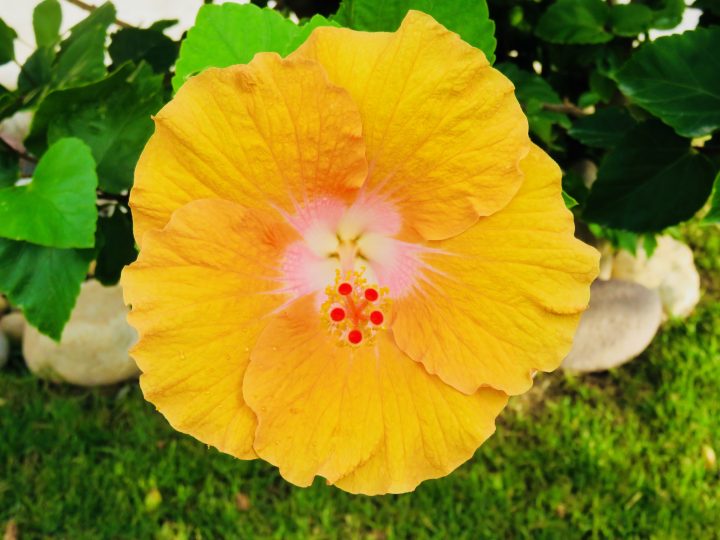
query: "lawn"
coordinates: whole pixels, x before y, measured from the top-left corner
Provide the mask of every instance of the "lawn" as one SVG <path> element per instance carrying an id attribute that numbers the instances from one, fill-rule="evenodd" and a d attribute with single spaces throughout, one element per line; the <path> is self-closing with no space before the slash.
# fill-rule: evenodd
<path id="1" fill-rule="evenodd" d="M 695 247 L 707 294 L 690 320 L 668 323 L 647 352 L 629 365 L 605 374 L 579 377 L 560 373 L 538 376 L 534 391 L 513 400 L 499 422 L 497 433 L 476 453 L 475 457 L 447 478 L 424 483 L 412 494 L 372 498 L 348 495 L 318 481 L 309 489 L 298 489 L 282 481 L 273 467 L 261 462 L 240 462 L 173 431 L 143 398 L 135 383 L 105 389 L 85 390 L 50 385 L 30 377 L 17 356 L 0 374 L 0 528 L 13 519 L 22 538 L 164 538 L 557 538 L 717 538 L 720 532 L 720 474 L 709 449 L 720 453 L 720 282 L 720 240 L 717 229 L 689 228 L 683 234 Z"/>

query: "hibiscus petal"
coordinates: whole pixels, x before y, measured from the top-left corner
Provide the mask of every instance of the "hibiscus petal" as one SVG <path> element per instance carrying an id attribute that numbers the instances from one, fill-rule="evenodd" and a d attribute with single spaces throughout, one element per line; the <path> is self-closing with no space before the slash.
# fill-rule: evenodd
<path id="1" fill-rule="evenodd" d="M 147 229 L 163 227 L 174 210 L 193 200 L 205 198 L 218 198 L 255 206 L 261 201 L 289 210 L 296 204 L 327 194 L 340 198 L 346 197 L 365 180 L 367 172 L 359 113 L 347 92 L 329 83 L 321 65 L 306 59 L 283 60 L 274 53 L 257 54 L 250 64 L 220 69 L 210 69 L 186 82 L 176 95 L 155 117 L 156 129 L 137 164 L 134 188 L 130 194 L 138 243 Z"/>
<path id="2" fill-rule="evenodd" d="M 314 58 L 323 65 L 332 81 L 348 90 L 360 109 L 370 171 L 367 187 L 388 195 L 396 201 L 408 223 L 426 239 L 440 240 L 463 232 L 481 216 L 490 215 L 506 205 L 519 188 L 522 178 L 518 163 L 529 151 L 528 124 L 514 95 L 511 82 L 489 65 L 484 55 L 423 13 L 411 10 L 396 33 L 368 33 L 329 27 L 316 29 L 306 43 L 290 57 Z"/>
<path id="3" fill-rule="evenodd" d="M 573 237 L 573 215 L 565 208 L 561 196 L 561 172 L 555 163 L 539 148 L 535 147 L 521 164 L 526 178 L 519 192 L 506 208 L 490 217 L 481 219 L 477 225 L 458 237 L 433 245 L 437 250 L 424 253 L 421 260 L 427 265 L 414 291 L 396 302 L 393 329 L 399 347 L 448 384 L 470 395 L 485 384 L 513 395 L 526 391 L 532 384 L 531 374 L 535 370 L 549 371 L 556 368 L 569 350 L 579 317 L 589 301 L 589 286 L 598 273 L 598 252 Z"/>
<path id="4" fill-rule="evenodd" d="M 256 419 L 242 399 L 242 381 L 252 346 L 268 318 L 264 318 L 286 298 L 280 294 L 272 294 L 278 287 L 276 269 L 284 247 L 295 239 L 294 232 L 282 223 L 274 222 L 263 213 L 226 201 L 198 200 L 177 210 L 164 230 L 149 230 L 137 262 L 124 270 L 122 281 L 126 302 L 133 307 L 128 320 L 139 332 L 140 340 L 131 353 L 143 372 L 140 381 L 146 399 L 153 403 L 175 428 L 219 449 L 241 458 L 256 457 L 251 447 Z"/>
<path id="5" fill-rule="evenodd" d="M 286 312 L 275 317 L 262 333 L 252 353 L 243 388 L 246 401 L 259 417 L 254 448 L 260 457 L 278 466 L 282 475 L 295 484 L 307 487 L 317 474 L 348 491 L 369 494 L 410 491 L 423 480 L 443 476 L 471 457 L 475 450 L 494 430 L 494 420 L 507 402 L 506 394 L 490 389 L 483 389 L 471 396 L 464 395 L 430 375 L 397 348 L 389 332 L 380 331 L 376 342 L 355 347 L 338 345 L 337 338 L 330 335 L 319 317 L 312 297 L 308 296 L 292 305 Z"/>

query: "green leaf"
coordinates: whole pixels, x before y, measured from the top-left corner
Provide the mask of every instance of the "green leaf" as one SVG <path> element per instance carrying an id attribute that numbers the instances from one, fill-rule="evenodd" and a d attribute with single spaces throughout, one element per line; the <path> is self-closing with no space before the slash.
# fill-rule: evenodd
<path id="1" fill-rule="evenodd" d="M 578 201 L 563 190 L 562 193 L 563 200 L 565 204 L 568 209 L 571 209 L 579 205 Z"/>
<path id="2" fill-rule="evenodd" d="M 620 141 L 627 132 L 635 126 L 636 122 L 624 108 L 616 107 L 610 107 L 597 110 L 594 114 L 576 120 L 568 132 L 570 136 L 588 146 L 603 148 L 612 148 Z"/>
<path id="3" fill-rule="evenodd" d="M 582 173 L 575 167 L 564 172 L 562 179 L 562 186 L 563 192 L 576 201 L 579 205 L 583 205 L 589 193 L 589 191 L 585 183 Z"/>
<path id="4" fill-rule="evenodd" d="M 691 148 L 688 140 L 677 136 L 672 130 L 656 120 L 649 120 L 630 130 L 606 156 L 600 166 L 597 179 L 586 202 L 584 216 L 586 220 L 615 228 L 636 232 L 655 232 L 689 219 L 704 205 L 711 191 L 715 170 L 711 161 Z"/>
<path id="5" fill-rule="evenodd" d="M 642 107 L 672 127 L 681 135 L 688 137 L 697 137 L 709 134 L 720 127 L 720 67 L 710 51 L 720 51 L 720 27 L 714 27 L 661 38 L 641 47 L 615 75 L 621 90 L 634 103 Z"/>
<path id="6" fill-rule="evenodd" d="M 634 37 L 650 28 L 654 19 L 654 12 L 648 7 L 641 4 L 626 4 L 624 5 L 614 5 L 610 6 L 609 20 L 613 32 L 619 36 L 630 37 Z"/>
<path id="7" fill-rule="evenodd" d="M 719 172 L 714 181 L 714 185 L 710 199 L 710 211 L 704 216 L 704 222 L 709 223 L 720 223 L 720 174 Z"/>
<path id="8" fill-rule="evenodd" d="M 94 83 L 69 89 L 51 92 L 43 101 L 36 112 L 26 144 L 31 151 L 40 155 L 46 145 L 64 137 L 76 137 L 81 139 L 91 148 L 97 167 L 100 188 L 111 193 L 118 193 L 132 187 L 134 167 L 145 144 L 154 130 L 151 115 L 159 110 L 162 105 L 162 75 L 153 75 L 150 68 L 144 64 L 136 70 L 129 63 L 106 78 Z"/>
<path id="9" fill-rule="evenodd" d="M 147 29 L 162 32 L 165 30 L 178 24 L 179 20 L 177 19 L 163 19 L 155 22 Z"/>
<path id="10" fill-rule="evenodd" d="M 63 139 L 50 147 L 39 162 L 30 182 L 0 189 L 0 236 L 14 240 L 22 240 L 49 247 L 64 248 L 88 248 L 94 246 L 97 215 L 95 203 L 97 183 L 94 161 L 89 148 L 79 139 Z"/>
<path id="11" fill-rule="evenodd" d="M 552 127 L 557 124 L 568 129 L 571 124 L 569 118 L 563 113 L 547 110 L 543 105 L 548 104 L 562 104 L 562 100 L 546 80 L 535 74 L 521 69 L 510 63 L 502 63 L 495 66 L 512 81 L 516 88 L 516 95 L 527 116 L 531 132 L 547 145 L 551 145 L 553 140 Z"/>
<path id="12" fill-rule="evenodd" d="M 659 29 L 672 29 L 676 27 L 681 23 L 685 7 L 685 0 L 647 0 L 646 2 L 650 7 L 654 9 L 654 18 L 652 27 Z"/>
<path id="13" fill-rule="evenodd" d="M 17 37 L 17 33 L 0 18 L 0 66 L 14 59 L 14 41 Z"/>
<path id="14" fill-rule="evenodd" d="M 101 245 L 97 257 L 97 262 L 95 270 L 95 278 L 105 285 L 112 285 L 118 283 L 123 268 L 133 262 L 137 257 L 138 253 L 135 246 L 130 213 L 121 211 L 119 207 L 116 207 L 111 217 L 99 217 L 98 226 Z"/>
<path id="15" fill-rule="evenodd" d="M 297 26 L 292 31 L 289 40 L 285 46 L 284 51 L 280 51 L 280 54 L 285 55 L 289 54 L 295 50 L 306 41 L 310 35 L 317 27 L 330 26 L 338 27 L 340 25 L 337 22 L 328 20 L 323 15 L 314 15 L 312 18 Z"/>
<path id="16" fill-rule="evenodd" d="M 428 14 L 448 29 L 459 34 L 467 43 L 483 51 L 490 63 L 494 63 L 495 57 L 496 40 L 494 35 L 495 25 L 490 18 L 486 0 L 458 0 L 448 1 L 426 0 L 343 0 L 337 13 L 332 19 L 342 25 L 356 30 L 373 31 L 396 31 L 409 10 L 417 10 Z"/>
<path id="17" fill-rule="evenodd" d="M 703 10 L 704 12 L 708 12 L 718 16 L 720 16 L 720 3 L 717 2 L 717 0 L 696 0 L 693 5 L 694 8 Z"/>
<path id="18" fill-rule="evenodd" d="M 59 34 L 62 18 L 62 13 L 60 4 L 58 0 L 44 0 L 35 7 L 33 14 L 33 26 L 37 47 L 50 46 L 55 44 L 59 38 Z"/>
<path id="19" fill-rule="evenodd" d="M 164 73 L 173 65 L 178 55 L 179 45 L 160 31 L 134 28 L 124 28 L 113 34 L 108 51 L 114 64 L 120 65 L 128 61 L 138 63 L 142 60 L 146 61 L 156 73 Z"/>
<path id="20" fill-rule="evenodd" d="M 297 25 L 276 11 L 268 9 L 261 9 L 251 4 L 243 5 L 227 3 L 220 5 L 205 5 L 199 10 L 195 25 L 191 28 L 182 44 L 172 84 L 175 91 L 184 83 L 187 78 L 209 67 L 226 67 L 231 65 L 248 63 L 256 53 L 265 51 L 274 52 L 284 56 L 290 53 L 302 43 L 301 37 L 309 35 L 309 30 L 319 26 L 334 25 L 319 15 L 312 18 L 309 29 Z"/>
<path id="21" fill-rule="evenodd" d="M 592 234 L 599 239 L 604 239 L 610 242 L 613 247 L 620 250 L 624 250 L 630 253 L 634 256 L 637 254 L 637 249 L 641 241 L 645 242 L 644 238 L 654 238 L 653 234 L 645 235 L 619 229 L 615 229 L 591 223 L 588 226 Z"/>
<path id="22" fill-rule="evenodd" d="M 4 144 L 0 144 L 0 189 L 5 187 L 12 186 L 18 178 L 19 172 L 19 164 L 18 155 Z"/>
<path id="23" fill-rule="evenodd" d="M 605 43 L 613 39 L 612 34 L 606 30 L 609 19 L 609 6 L 602 0 L 558 0 L 550 6 L 540 18 L 535 32 L 537 36 L 544 40 L 552 43 L 567 44 L 594 44 Z"/>
<path id="24" fill-rule="evenodd" d="M 40 47 L 30 55 L 23 66 L 18 77 L 18 89 L 23 94 L 28 94 L 34 90 L 40 90 L 51 83 L 52 77 L 52 69 L 53 63 L 56 57 L 55 51 L 50 47 Z"/>
<path id="25" fill-rule="evenodd" d="M 3 119 L 13 115 L 13 114 L 22 108 L 23 102 L 22 97 L 16 92 L 8 92 L 0 94 L 0 119 Z"/>
<path id="26" fill-rule="evenodd" d="M 86 277 L 89 265 L 93 258 L 94 250 L 59 249 L 40 246 L 25 242 L 19 242 L 0 238 L 0 292 L 6 295 L 12 304 L 22 309 L 28 322 L 53 339 L 59 340 L 78 297 L 81 283 Z"/>
<path id="27" fill-rule="evenodd" d="M 591 71 L 589 79 L 589 84 L 591 91 L 599 97 L 601 101 L 608 102 L 613 98 L 617 90 L 617 85 L 614 80 L 604 75 L 598 71 Z"/>
<path id="28" fill-rule="evenodd" d="M 108 27 L 115 20 L 115 8 L 110 2 L 106 3 L 92 11 L 89 16 L 71 28 L 69 37 L 62 42 L 52 76 L 52 88 L 65 88 L 79 83 L 94 81 L 103 77 L 106 72 L 104 61 L 105 57 L 105 42 Z"/>

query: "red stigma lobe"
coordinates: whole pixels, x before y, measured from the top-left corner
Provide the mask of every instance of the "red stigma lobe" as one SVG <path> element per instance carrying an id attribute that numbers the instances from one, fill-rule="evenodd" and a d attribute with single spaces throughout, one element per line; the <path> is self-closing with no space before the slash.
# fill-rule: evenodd
<path id="1" fill-rule="evenodd" d="M 390 301 L 387 297 L 389 290 L 374 284 L 369 286 L 363 275 L 363 271 L 350 271 L 343 274 L 338 269 L 334 284 L 328 286 L 325 291 L 326 299 L 321 308 L 321 312 L 331 334 L 337 338 L 340 345 L 347 345 L 356 346 L 360 344 L 373 344 L 377 333 L 384 329 L 385 315 L 390 309 Z"/>

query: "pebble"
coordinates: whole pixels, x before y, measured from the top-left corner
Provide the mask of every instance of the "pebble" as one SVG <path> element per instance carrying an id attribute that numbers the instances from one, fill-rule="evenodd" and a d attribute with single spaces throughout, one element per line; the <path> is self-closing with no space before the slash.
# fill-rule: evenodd
<path id="1" fill-rule="evenodd" d="M 123 301 L 121 286 L 103 287 L 98 281 L 92 280 L 83 283 L 78 301 L 59 343 L 41 334 L 33 326 L 27 325 L 22 346 L 24 356 L 29 369 L 39 377 L 58 382 L 64 382 L 84 386 L 92 386 L 112 384 L 137 376 L 140 371 L 129 355 L 129 349 L 137 340 L 137 333 L 126 321 L 127 309 Z"/>
<path id="2" fill-rule="evenodd" d="M 613 279 L 608 281 L 597 280 L 592 284 L 590 305 L 581 318 L 570 353 L 564 360 L 562 366 L 566 370 L 578 372 L 590 372 L 607 370 L 621 365 L 637 356 L 649 345 L 656 333 L 662 320 L 662 307 L 658 292 L 637 284 Z"/>

